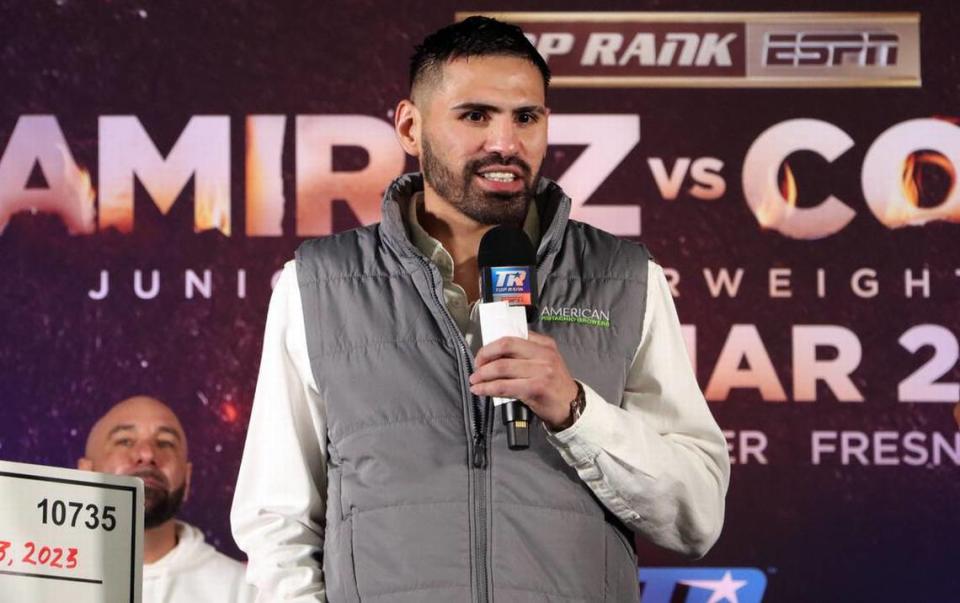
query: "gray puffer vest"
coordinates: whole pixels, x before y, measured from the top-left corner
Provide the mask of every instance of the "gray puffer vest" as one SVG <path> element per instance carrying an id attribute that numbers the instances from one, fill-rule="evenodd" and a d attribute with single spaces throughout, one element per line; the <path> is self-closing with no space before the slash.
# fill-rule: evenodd
<path id="1" fill-rule="evenodd" d="M 509 451 L 502 422 L 488 399 L 471 396 L 467 382 L 474 360 L 443 301 L 441 275 L 410 241 L 401 217 L 412 194 L 422 188 L 421 176 L 409 174 L 396 179 L 385 193 L 381 223 L 303 243 L 296 255 L 311 366 L 327 411 L 328 469 L 326 528 L 323 564 L 328 600 L 335 603 L 350 601 L 433 602 L 509 602 L 638 601 L 636 562 L 629 536 L 546 439 L 541 425 L 533 425 L 529 450 Z M 591 386 L 609 403 L 620 404 L 628 369 L 639 343 L 644 312 L 648 255 L 644 248 L 569 219 L 570 201 L 554 182 L 542 180 L 536 199 L 544 230 L 537 257 L 541 307 L 568 321 L 540 320 L 530 327 L 555 339 L 574 377 Z M 596 315 L 592 309 L 609 315 L 609 325 L 571 319 Z"/>

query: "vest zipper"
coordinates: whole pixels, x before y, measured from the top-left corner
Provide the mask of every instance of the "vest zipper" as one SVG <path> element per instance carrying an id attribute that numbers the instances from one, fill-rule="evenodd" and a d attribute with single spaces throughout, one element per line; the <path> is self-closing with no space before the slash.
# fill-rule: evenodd
<path id="1" fill-rule="evenodd" d="M 470 393 L 471 401 L 470 412 L 473 431 L 472 438 L 472 476 L 476 498 L 475 516 L 477 537 L 474 552 L 477 568 L 478 601 L 484 603 L 490 600 L 487 591 L 487 570 L 486 547 L 487 543 L 486 508 L 486 474 L 483 470 L 487 468 L 486 411 L 480 397 Z M 444 302 L 437 292 L 437 284 L 434 269 L 425 258 L 418 257 L 430 276 L 432 298 L 439 306 L 448 326 L 455 336 L 461 357 L 465 362 L 468 380 L 474 369 L 473 361 L 459 328 L 455 323 L 449 313 Z M 469 381 L 465 390 L 469 392 Z"/>
<path id="2" fill-rule="evenodd" d="M 481 398 L 471 393 L 470 413 L 473 432 L 472 437 L 472 476 L 476 501 L 475 515 L 477 540 L 474 553 L 477 563 L 477 571 L 478 599 L 479 603 L 486 603 L 490 600 L 487 588 L 487 560 L 486 556 L 487 540 L 486 469 L 488 464 L 487 451 L 487 412 L 490 405 L 484 405 Z M 467 368 L 467 380 L 474 370 L 473 361 L 459 328 L 453 320 L 442 298 L 437 292 L 437 280 L 434 266 L 419 253 L 415 255 L 430 276 L 432 299 L 439 306 L 448 326 L 455 336 L 460 354 Z M 536 263 L 538 273 L 548 254 L 544 253 L 541 257 L 538 252 Z M 466 388 L 469 392 L 469 382 Z"/>

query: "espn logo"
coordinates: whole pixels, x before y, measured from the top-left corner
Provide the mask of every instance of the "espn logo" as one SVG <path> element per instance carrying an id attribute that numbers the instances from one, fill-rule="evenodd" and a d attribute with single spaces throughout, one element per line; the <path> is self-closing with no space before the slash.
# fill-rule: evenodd
<path id="1" fill-rule="evenodd" d="M 765 66 L 838 66 L 846 64 L 863 67 L 872 66 L 893 66 L 897 64 L 899 36 L 893 33 L 841 32 L 822 33 L 818 32 L 801 32 L 789 34 L 767 33 L 764 37 L 763 62 Z"/>

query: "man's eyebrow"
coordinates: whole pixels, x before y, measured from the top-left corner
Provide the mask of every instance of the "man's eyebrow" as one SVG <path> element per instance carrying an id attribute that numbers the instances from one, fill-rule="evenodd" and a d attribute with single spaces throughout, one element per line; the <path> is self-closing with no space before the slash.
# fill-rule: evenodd
<path id="1" fill-rule="evenodd" d="M 479 111 L 496 114 L 502 113 L 503 109 L 497 106 L 479 102 L 464 102 L 452 107 L 452 111 Z M 546 112 L 545 107 L 540 105 L 529 105 L 518 107 L 512 110 L 513 113 L 535 113 L 543 116 Z"/>
<path id="2" fill-rule="evenodd" d="M 539 115 L 543 115 L 546 114 L 546 108 L 541 105 L 531 105 L 527 106 L 524 106 L 514 109 L 514 113 L 535 113 Z"/>
<path id="3" fill-rule="evenodd" d="M 182 441 L 180 433 L 175 428 L 164 426 L 160 426 L 157 431 L 163 433 L 168 433 L 174 436 L 178 441 Z"/>
<path id="4" fill-rule="evenodd" d="M 452 110 L 457 111 L 463 110 L 480 111 L 492 113 L 498 113 L 503 112 L 501 108 L 496 106 L 478 102 L 464 102 L 452 107 Z"/>
<path id="5" fill-rule="evenodd" d="M 134 425 L 130 424 L 121 424 L 114 427 L 108 432 L 107 437 L 109 439 L 119 431 L 130 430 L 134 430 Z"/>

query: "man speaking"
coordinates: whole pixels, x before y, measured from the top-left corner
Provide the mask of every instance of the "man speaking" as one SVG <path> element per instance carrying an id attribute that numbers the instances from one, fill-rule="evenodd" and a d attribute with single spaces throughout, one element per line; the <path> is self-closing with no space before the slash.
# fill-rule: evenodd
<path id="1" fill-rule="evenodd" d="M 539 175 L 547 148 L 547 66 L 517 27 L 476 16 L 427 36 L 412 58 L 410 98 L 399 103 L 395 115 L 396 134 L 405 151 L 419 159 L 421 173 L 398 177 L 385 192 L 381 223 L 304 243 L 279 278 L 269 309 L 260 374 L 232 512 L 233 535 L 249 557 L 248 578 L 268 601 L 526 602 L 637 601 L 638 588 L 632 536 L 693 556 L 703 555 L 720 535 L 729 470 L 725 442 L 692 375 L 667 281 L 643 248 L 568 218 L 571 202 L 557 185 Z M 481 348 L 477 301 L 480 297 L 477 252 L 482 236 L 496 225 L 521 227 L 533 244 L 540 308 L 528 338 L 505 337 Z M 536 417 L 526 449 L 512 451 L 490 401 L 493 396 L 522 400 Z M 579 320 L 585 310 L 609 319 Z"/>

